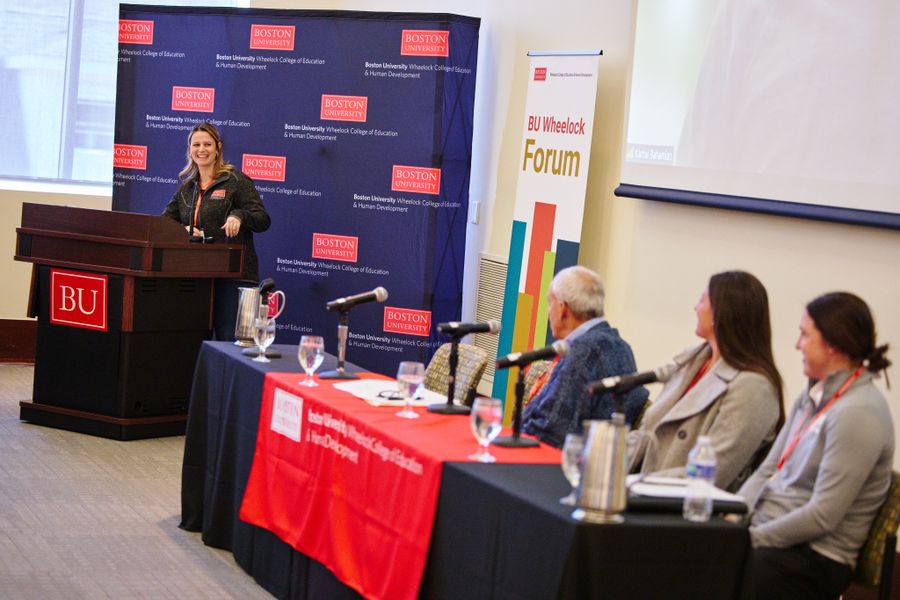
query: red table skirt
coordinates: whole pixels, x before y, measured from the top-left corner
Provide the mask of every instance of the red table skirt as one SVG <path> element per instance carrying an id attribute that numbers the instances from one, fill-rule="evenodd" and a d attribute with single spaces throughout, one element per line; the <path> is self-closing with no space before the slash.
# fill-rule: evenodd
<path id="1" fill-rule="evenodd" d="M 297 373 L 268 373 L 265 380 L 255 455 L 239 518 L 269 530 L 297 550 L 326 565 L 342 581 L 366 597 L 390 600 L 416 597 L 425 565 L 440 483 L 441 466 L 444 461 L 463 461 L 478 448 L 467 417 L 435 414 L 419 408 L 420 418 L 412 420 L 395 417 L 398 407 L 374 407 L 322 380 L 318 388 L 299 386 Z M 539 448 L 517 449 L 490 447 L 498 462 L 559 463 L 560 451 L 542 444 Z M 364 378 L 384 379 L 388 390 L 395 386 L 391 379 L 375 374 L 362 374 Z"/>

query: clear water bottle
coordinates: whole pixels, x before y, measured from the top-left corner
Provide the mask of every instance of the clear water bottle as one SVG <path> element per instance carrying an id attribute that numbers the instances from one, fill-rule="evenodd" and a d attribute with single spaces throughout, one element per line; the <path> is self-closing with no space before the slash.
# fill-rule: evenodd
<path id="1" fill-rule="evenodd" d="M 687 487 L 683 505 L 683 517 L 687 520 L 695 522 L 703 522 L 708 521 L 712 513 L 712 496 L 716 472 L 716 458 L 714 449 L 708 436 L 700 436 L 696 444 L 689 454 L 687 468 Z"/>

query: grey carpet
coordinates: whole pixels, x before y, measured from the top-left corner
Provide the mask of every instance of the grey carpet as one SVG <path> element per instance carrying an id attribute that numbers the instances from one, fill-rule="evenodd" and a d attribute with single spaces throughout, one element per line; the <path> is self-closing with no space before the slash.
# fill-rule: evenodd
<path id="1" fill-rule="evenodd" d="M 121 442 L 23 423 L 19 420 L 18 401 L 31 399 L 33 367 L 19 365 L 0 365 L 0 599 L 155 599 L 272 598 L 236 565 L 230 553 L 204 546 L 198 535 L 177 528 L 180 517 L 180 474 L 184 437 Z"/>

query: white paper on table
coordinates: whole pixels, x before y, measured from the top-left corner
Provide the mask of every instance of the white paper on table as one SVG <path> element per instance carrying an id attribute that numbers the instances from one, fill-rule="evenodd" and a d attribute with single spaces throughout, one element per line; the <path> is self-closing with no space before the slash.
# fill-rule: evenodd
<path id="1" fill-rule="evenodd" d="M 648 497 L 667 498 L 685 498 L 688 481 L 686 478 L 664 477 L 649 475 L 641 478 L 641 474 L 633 474 L 626 477 L 626 484 L 632 494 Z M 747 503 L 743 497 L 713 486 L 713 500 Z"/>
<path id="2" fill-rule="evenodd" d="M 398 391 L 396 381 L 390 380 L 362 379 L 351 381 L 341 382 L 333 384 L 334 388 L 351 394 L 374 406 L 404 406 L 404 400 L 400 399 L 395 400 L 379 397 L 379 393 L 390 392 Z M 442 395 L 422 387 L 417 397 L 412 402 L 412 406 L 426 406 L 437 403 L 446 403 L 446 395 Z"/>

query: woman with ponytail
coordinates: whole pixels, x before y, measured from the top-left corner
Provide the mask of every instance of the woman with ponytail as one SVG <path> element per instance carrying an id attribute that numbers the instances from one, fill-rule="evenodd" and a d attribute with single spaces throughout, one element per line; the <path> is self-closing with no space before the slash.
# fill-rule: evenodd
<path id="1" fill-rule="evenodd" d="M 805 307 L 796 348 L 802 353 L 804 373 L 810 381 L 790 409 L 787 421 L 764 462 L 738 492 L 746 499 L 751 510 L 751 537 L 754 548 L 752 574 L 756 598 L 838 598 L 850 582 L 857 557 L 877 512 L 885 500 L 891 481 L 894 450 L 893 422 L 885 399 L 873 380 L 891 364 L 887 357 L 888 344 L 877 345 L 874 321 L 868 306 L 861 298 L 843 291 L 818 296 Z"/>

